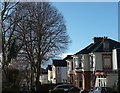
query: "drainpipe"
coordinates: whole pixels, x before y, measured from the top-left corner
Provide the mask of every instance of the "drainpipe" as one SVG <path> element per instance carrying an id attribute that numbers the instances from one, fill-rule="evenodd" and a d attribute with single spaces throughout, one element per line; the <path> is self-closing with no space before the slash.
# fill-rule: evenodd
<path id="1" fill-rule="evenodd" d="M 118 92 L 120 93 L 120 67 L 118 70 Z"/>

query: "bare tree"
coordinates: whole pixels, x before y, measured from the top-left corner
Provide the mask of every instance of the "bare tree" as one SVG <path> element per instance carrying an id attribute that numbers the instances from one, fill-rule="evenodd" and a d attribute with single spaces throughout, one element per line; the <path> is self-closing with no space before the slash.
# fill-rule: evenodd
<path id="1" fill-rule="evenodd" d="M 11 61 L 12 59 L 19 58 L 17 55 L 20 51 L 20 50 L 24 51 L 24 53 L 28 55 L 26 55 L 27 63 L 28 61 L 31 65 L 31 68 L 33 72 L 34 70 L 36 81 L 36 85 L 37 91 L 39 88 L 39 78 L 41 71 L 41 64 L 45 63 L 49 59 L 54 57 L 61 53 L 62 53 L 66 50 L 69 43 L 70 42 L 69 39 L 68 35 L 66 31 L 66 27 L 63 16 L 59 13 L 55 7 L 53 7 L 51 3 L 46 2 L 26 3 L 9 3 L 5 2 L 4 4 L 3 2 L 2 15 L 2 29 L 3 27 L 2 34 L 2 42 L 3 62 L 3 69 L 6 69 Z"/>
<path id="2" fill-rule="evenodd" d="M 28 14 L 27 18 L 26 18 L 20 23 L 19 24 L 19 29 L 23 30 L 22 31 L 21 36 L 24 41 L 24 52 L 25 50 L 28 56 L 29 60 L 29 61 L 31 64 L 32 68 L 36 74 L 36 88 L 39 89 L 39 78 L 41 71 L 40 72 L 41 64 L 45 62 L 49 59 L 54 57 L 60 53 L 63 53 L 67 48 L 68 42 L 69 44 L 69 39 L 68 35 L 66 31 L 66 27 L 63 16 L 58 12 L 56 8 L 51 5 L 50 3 L 46 2 L 38 2 L 36 3 L 21 3 L 21 6 L 24 7 L 28 7 L 30 8 L 25 8 L 23 12 L 26 11 Z"/>
<path id="3" fill-rule="evenodd" d="M 25 16 L 19 14 L 19 10 L 20 11 L 16 6 L 20 3 L 16 2 L 4 2 L 0 3 L 2 7 L 0 8 L 2 8 L 1 11 L 2 9 L 1 15 L 2 31 L 2 60 L 3 58 L 2 63 L 2 68 L 6 77 L 6 78 L 8 81 L 7 77 L 8 67 L 11 62 L 12 65 L 12 59 L 15 59 L 16 58 L 18 53 L 21 49 L 23 45 L 23 43 L 21 39 L 19 39 L 19 36 L 21 32 L 19 32 L 21 31 L 17 29 L 17 24 L 19 24 L 19 22 L 27 15 L 23 15 Z"/>

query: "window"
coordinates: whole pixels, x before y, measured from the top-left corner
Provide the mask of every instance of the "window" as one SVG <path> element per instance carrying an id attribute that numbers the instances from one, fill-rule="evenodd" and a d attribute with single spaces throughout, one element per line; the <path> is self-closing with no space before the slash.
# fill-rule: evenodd
<path id="1" fill-rule="evenodd" d="M 104 68 L 111 68 L 111 59 L 109 58 L 104 58 Z"/>
<path id="2" fill-rule="evenodd" d="M 93 56 L 90 56 L 90 66 L 92 69 L 93 65 Z"/>
<path id="3" fill-rule="evenodd" d="M 105 41 L 103 44 L 103 47 L 104 51 L 109 51 L 109 42 Z"/>
<path id="4" fill-rule="evenodd" d="M 68 67 L 69 71 L 73 70 L 73 61 L 71 61 L 70 60 L 69 65 Z"/>
<path id="5" fill-rule="evenodd" d="M 78 57 L 74 58 L 75 69 L 76 68 L 80 68 L 81 67 L 81 63 L 80 58 L 76 58 Z"/>
<path id="6" fill-rule="evenodd" d="M 112 69 L 112 68 L 111 55 L 103 55 L 103 68 L 106 69 Z"/>

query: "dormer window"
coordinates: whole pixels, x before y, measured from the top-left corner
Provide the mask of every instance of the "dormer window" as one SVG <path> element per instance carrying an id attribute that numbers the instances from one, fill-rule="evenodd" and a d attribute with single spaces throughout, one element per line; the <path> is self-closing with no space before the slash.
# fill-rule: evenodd
<path id="1" fill-rule="evenodd" d="M 105 51 L 109 51 L 109 42 L 105 40 L 103 43 L 103 50 Z"/>

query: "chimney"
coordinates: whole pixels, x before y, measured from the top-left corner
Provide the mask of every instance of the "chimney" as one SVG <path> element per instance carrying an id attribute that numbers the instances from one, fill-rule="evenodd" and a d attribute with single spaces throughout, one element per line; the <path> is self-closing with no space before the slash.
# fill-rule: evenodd
<path id="1" fill-rule="evenodd" d="M 102 40 L 107 40 L 109 38 L 105 37 L 95 37 L 93 38 L 94 42 L 94 43 L 104 41 Z"/>
<path id="2" fill-rule="evenodd" d="M 99 42 L 101 42 L 103 39 L 103 37 L 95 37 L 93 38 L 94 42 L 94 43 Z"/>
<path id="3" fill-rule="evenodd" d="M 105 37 L 103 38 L 104 42 L 108 41 L 108 39 L 107 41 L 108 37 Z"/>

